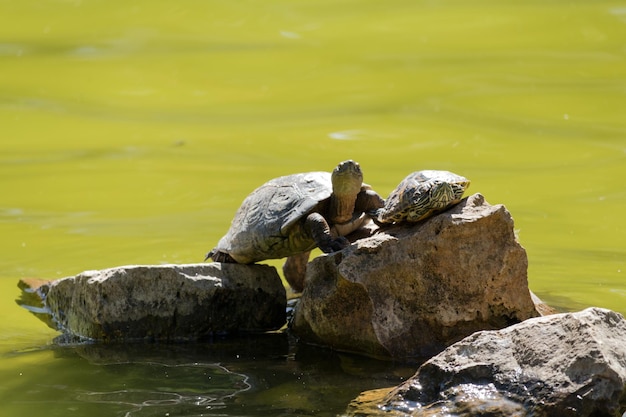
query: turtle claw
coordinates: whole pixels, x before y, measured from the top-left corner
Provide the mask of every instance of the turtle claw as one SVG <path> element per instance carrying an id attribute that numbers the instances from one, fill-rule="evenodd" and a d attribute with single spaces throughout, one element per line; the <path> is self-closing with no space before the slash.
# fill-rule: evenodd
<path id="1" fill-rule="evenodd" d="M 339 251 L 349 246 L 350 244 L 349 240 L 342 236 L 332 240 L 326 244 L 320 247 L 321 250 L 326 253 L 331 253 Z"/>

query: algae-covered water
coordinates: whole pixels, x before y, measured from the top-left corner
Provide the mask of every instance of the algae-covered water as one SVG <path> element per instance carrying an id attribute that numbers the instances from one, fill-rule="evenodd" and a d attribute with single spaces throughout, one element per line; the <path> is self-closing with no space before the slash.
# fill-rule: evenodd
<path id="1" fill-rule="evenodd" d="M 247 193 L 271 177 L 309 170 L 330 170 L 343 159 L 359 160 L 368 182 L 385 197 L 406 174 L 417 169 L 447 169 L 471 178 L 470 192 L 481 192 L 491 204 L 504 203 L 514 217 L 520 241 L 529 253 L 529 287 L 548 303 L 569 311 L 593 305 L 626 312 L 626 6 L 612 1 L 407 1 L 198 1 L 0 0 L 0 415 L 173 415 L 335 415 L 361 390 L 394 384 L 411 373 L 404 367 L 294 346 L 285 335 L 221 340 L 194 346 L 54 346 L 55 333 L 15 304 L 19 278 L 59 278 L 87 270 L 127 264 L 184 263 L 199 261 L 227 229 L 234 212 Z"/>

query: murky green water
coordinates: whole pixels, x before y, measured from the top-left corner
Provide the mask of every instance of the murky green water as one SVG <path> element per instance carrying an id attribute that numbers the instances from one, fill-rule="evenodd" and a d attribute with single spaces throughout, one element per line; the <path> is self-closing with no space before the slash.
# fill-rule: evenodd
<path id="1" fill-rule="evenodd" d="M 427 168 L 453 170 L 472 179 L 471 192 L 482 192 L 490 203 L 504 203 L 513 214 L 522 244 L 528 249 L 530 287 L 550 304 L 572 310 L 593 304 L 626 313 L 626 77 L 626 6 L 616 1 L 552 1 L 386 1 L 194 1 L 0 0 L 0 298 L 0 415 L 20 415 L 334 415 L 361 390 L 395 384 L 405 373 L 390 365 L 319 352 L 299 356 L 281 335 L 266 343 L 222 340 L 207 346 L 84 348 L 48 346 L 55 334 L 15 305 L 17 279 L 25 277 L 58 278 L 83 271 L 125 264 L 199 261 L 226 230 L 236 207 L 249 191 L 271 177 L 301 171 L 330 169 L 340 160 L 351 158 L 361 162 L 367 180 L 384 196 L 410 171 Z"/>

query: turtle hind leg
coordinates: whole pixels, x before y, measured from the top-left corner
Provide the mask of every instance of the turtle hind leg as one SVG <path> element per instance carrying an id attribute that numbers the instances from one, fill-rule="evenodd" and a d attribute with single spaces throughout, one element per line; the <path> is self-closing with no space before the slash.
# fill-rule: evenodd
<path id="1" fill-rule="evenodd" d="M 302 292 L 304 288 L 304 284 L 306 272 L 306 266 L 310 255 L 310 251 L 297 254 L 288 257 L 283 266 L 283 274 L 286 280 L 294 292 Z"/>
<path id="2" fill-rule="evenodd" d="M 235 259 L 231 257 L 232 256 L 227 253 L 214 249 L 207 253 L 207 254 L 204 260 L 205 261 L 207 261 L 210 257 L 214 262 L 229 263 L 238 263 Z"/>

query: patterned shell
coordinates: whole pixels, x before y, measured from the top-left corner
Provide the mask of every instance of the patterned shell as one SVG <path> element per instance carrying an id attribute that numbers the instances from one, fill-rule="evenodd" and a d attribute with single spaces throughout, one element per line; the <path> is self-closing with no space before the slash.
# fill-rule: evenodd
<path id="1" fill-rule="evenodd" d="M 470 181 L 466 178 L 448 171 L 430 170 L 424 170 L 411 173 L 404 179 L 388 197 L 383 208 L 378 213 L 378 221 L 382 223 L 406 222 L 417 222 L 460 202 L 464 191 L 470 186 Z"/>

